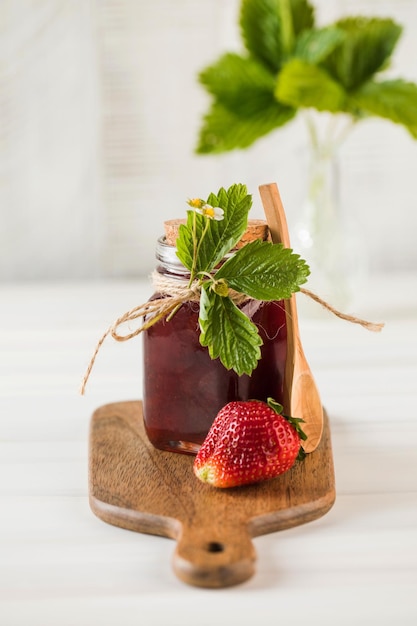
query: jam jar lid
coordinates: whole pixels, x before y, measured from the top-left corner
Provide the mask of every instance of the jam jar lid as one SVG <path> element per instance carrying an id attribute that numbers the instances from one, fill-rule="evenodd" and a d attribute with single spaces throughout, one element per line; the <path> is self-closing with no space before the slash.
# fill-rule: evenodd
<path id="1" fill-rule="evenodd" d="M 237 250 L 252 241 L 259 239 L 264 241 L 270 239 L 269 229 L 266 221 L 259 219 L 250 219 L 248 222 L 247 229 L 236 246 Z M 164 222 L 164 227 L 165 235 L 164 240 L 167 246 L 175 246 L 176 238 L 177 240 L 180 225 L 186 223 L 186 219 L 172 219 Z"/>
<path id="2" fill-rule="evenodd" d="M 189 270 L 185 268 L 177 257 L 175 245 L 178 235 L 180 225 L 185 223 L 186 219 L 172 219 L 164 222 L 164 228 L 165 234 L 158 239 L 157 242 L 155 255 L 160 264 L 161 269 L 170 273 L 178 278 L 189 277 Z M 268 240 L 270 236 L 267 222 L 263 220 L 254 219 L 248 221 L 248 225 L 246 230 L 241 239 L 236 246 L 236 250 L 242 247 L 246 244 L 257 239 Z M 227 258 L 234 252 L 230 252 L 225 258 Z"/>

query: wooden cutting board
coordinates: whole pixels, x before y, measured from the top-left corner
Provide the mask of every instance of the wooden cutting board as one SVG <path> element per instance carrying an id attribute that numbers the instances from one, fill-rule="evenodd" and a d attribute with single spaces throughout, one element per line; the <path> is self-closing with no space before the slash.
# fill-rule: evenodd
<path id="1" fill-rule="evenodd" d="M 251 538 L 306 523 L 323 515 L 331 508 L 335 499 L 334 471 L 328 419 L 326 414 L 322 440 L 316 450 L 280 477 L 255 485 L 224 490 L 214 488 L 199 481 L 194 475 L 192 469 L 194 457 L 155 449 L 149 442 L 144 430 L 141 401 L 132 401 L 104 405 L 96 410 L 91 419 L 89 459 L 89 485 L 90 505 L 94 513 L 105 522 L 134 531 L 164 536 L 177 540 L 173 563 L 174 572 L 183 582 L 202 587 L 224 587 L 240 583 L 251 577 L 255 570 L 256 555 Z"/>

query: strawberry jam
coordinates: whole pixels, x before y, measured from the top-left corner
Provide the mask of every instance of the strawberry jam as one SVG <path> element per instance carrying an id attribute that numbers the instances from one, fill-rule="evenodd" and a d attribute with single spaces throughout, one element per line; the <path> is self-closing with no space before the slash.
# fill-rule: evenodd
<path id="1" fill-rule="evenodd" d="M 184 453 L 196 453 L 204 440 L 213 421 L 220 409 L 230 401 L 256 399 L 265 401 L 270 396 L 282 404 L 286 351 L 286 322 L 283 302 L 263 302 L 249 300 L 239 307 L 258 328 L 262 339 L 261 358 L 252 374 L 239 376 L 232 370 L 227 370 L 218 359 L 212 360 L 207 349 L 199 344 L 199 305 L 195 302 L 185 302 L 169 321 L 161 320 L 143 332 L 144 374 L 143 401 L 144 421 L 149 440 L 157 448 Z M 158 243 L 157 256 L 161 264 L 158 268 L 159 273 L 187 285 L 184 270 L 171 251 L 176 249 L 166 245 L 161 238 Z M 152 299 L 156 298 L 161 294 L 155 294 Z"/>

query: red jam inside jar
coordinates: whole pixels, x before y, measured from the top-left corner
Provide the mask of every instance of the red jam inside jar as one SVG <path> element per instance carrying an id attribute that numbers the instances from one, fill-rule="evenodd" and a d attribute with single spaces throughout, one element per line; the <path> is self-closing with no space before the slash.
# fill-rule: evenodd
<path id="1" fill-rule="evenodd" d="M 258 328 L 262 339 L 261 358 L 252 374 L 239 376 L 232 370 L 227 370 L 218 359 L 211 359 L 207 349 L 199 344 L 199 306 L 197 302 L 185 302 L 169 321 L 161 320 L 143 332 L 144 376 L 143 399 L 144 425 L 149 439 L 156 448 L 184 453 L 196 453 L 203 442 L 211 425 L 219 410 L 230 401 L 256 399 L 265 401 L 270 396 L 282 404 L 287 342 L 285 310 L 283 301 L 263 302 L 249 300 L 239 307 Z M 160 262 L 158 272 L 173 279 L 186 281 L 185 272 L 175 255 L 175 248 L 166 245 L 163 238 L 158 241 L 157 256 Z M 157 298 L 160 294 L 154 294 L 151 299 Z"/>

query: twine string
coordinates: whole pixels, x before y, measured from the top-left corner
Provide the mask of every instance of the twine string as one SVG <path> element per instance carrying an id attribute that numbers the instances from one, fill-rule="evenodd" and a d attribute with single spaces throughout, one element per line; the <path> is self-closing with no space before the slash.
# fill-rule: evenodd
<path id="1" fill-rule="evenodd" d="M 307 296 L 319 304 L 324 308 L 339 318 L 352 323 L 360 325 L 366 329 L 373 332 L 380 332 L 384 326 L 384 323 L 376 323 L 368 321 L 353 315 L 346 314 L 338 310 L 332 306 L 327 302 L 309 290 L 304 288 L 300 288 L 300 292 Z"/>
<path id="2" fill-rule="evenodd" d="M 99 352 L 104 342 L 109 335 L 117 341 L 122 342 L 134 338 L 160 320 L 166 318 L 185 302 L 199 302 L 201 289 L 201 285 L 196 280 L 191 286 L 186 286 L 178 280 L 163 276 L 155 271 L 152 276 L 155 290 L 161 295 L 154 299 L 130 309 L 114 321 L 99 339 L 97 343 L 84 375 L 81 386 L 80 393 L 84 395 L 87 383 Z M 319 304 L 337 317 L 351 323 L 358 324 L 370 331 L 380 332 L 385 324 L 371 322 L 339 311 L 324 300 L 309 290 L 301 287 L 299 291 Z M 125 334 L 120 333 L 119 328 L 125 324 L 136 320 L 144 317 L 143 323 L 133 331 Z M 253 298 L 229 289 L 229 295 L 234 303 L 238 305 Z"/>

